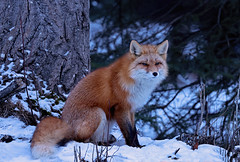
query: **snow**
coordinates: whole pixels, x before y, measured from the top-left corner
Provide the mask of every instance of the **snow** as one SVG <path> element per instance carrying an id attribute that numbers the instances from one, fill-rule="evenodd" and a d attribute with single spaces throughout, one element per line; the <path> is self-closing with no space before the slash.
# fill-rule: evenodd
<path id="1" fill-rule="evenodd" d="M 11 28 L 8 30 L 11 31 L 16 28 L 15 27 L 15 26 Z"/>
<path id="2" fill-rule="evenodd" d="M 65 56 L 67 56 L 70 52 L 71 51 L 67 51 L 64 55 Z"/>
<path id="3" fill-rule="evenodd" d="M 13 36 L 10 36 L 8 39 L 10 42 L 13 38 Z"/>
<path id="4" fill-rule="evenodd" d="M 93 6 L 97 6 L 98 4 L 98 2 L 97 1 L 93 1 L 91 2 Z"/>
<path id="5" fill-rule="evenodd" d="M 5 56 L 5 54 L 3 53 L 1 53 L 0 57 L 3 59 Z"/>
<path id="6" fill-rule="evenodd" d="M 31 52 L 31 50 L 24 50 L 25 53 L 30 54 Z"/>
<path id="7" fill-rule="evenodd" d="M 11 62 L 7 65 L 7 70 L 3 70 L 6 68 L 6 65 L 4 64 L 0 65 L 0 91 L 7 87 L 7 86 L 11 84 L 11 82 L 7 82 L 6 84 L 2 84 L 3 80 L 3 76 L 9 76 L 11 78 L 18 78 L 23 77 L 23 75 L 15 72 L 12 70 L 14 66 L 14 62 Z M 8 58 L 9 61 L 12 61 L 12 58 Z"/>
<path id="8" fill-rule="evenodd" d="M 151 138 L 139 136 L 139 140 L 142 145 L 146 146 L 142 148 L 135 148 L 125 145 L 124 140 L 117 126 L 115 126 L 112 134 L 118 139 L 116 143 L 112 146 L 107 147 L 108 151 L 108 156 L 107 160 L 114 162 L 136 162 L 169 161 L 174 161 L 174 159 L 178 159 L 178 161 L 191 162 L 202 162 L 209 161 L 220 162 L 224 160 L 223 155 L 221 155 L 222 149 L 219 147 L 206 144 L 200 145 L 198 150 L 191 150 L 191 147 L 182 142 L 175 139 L 156 140 L 152 140 Z M 57 161 L 62 162 L 70 162 L 74 161 L 74 148 L 76 148 L 77 152 L 81 151 L 81 158 L 84 158 L 86 160 L 91 161 L 97 157 L 96 146 L 90 143 L 80 143 L 73 141 L 68 143 L 66 146 L 57 148 L 56 153 L 52 156 L 48 158 L 39 159 L 35 159 L 31 156 L 30 147 L 30 140 L 35 128 L 34 126 L 25 126 L 25 124 L 14 117 L 7 118 L 0 118 L 0 131 L 1 133 L 0 138 L 4 135 L 11 135 L 15 140 L 9 143 L 0 142 L 0 162 L 17 162 L 21 161 L 28 162 L 34 162 L 49 161 L 53 162 Z M 106 146 L 98 146 L 98 150 L 103 152 L 102 157 L 106 157 Z M 175 155 L 175 153 L 179 148 L 179 150 Z"/>

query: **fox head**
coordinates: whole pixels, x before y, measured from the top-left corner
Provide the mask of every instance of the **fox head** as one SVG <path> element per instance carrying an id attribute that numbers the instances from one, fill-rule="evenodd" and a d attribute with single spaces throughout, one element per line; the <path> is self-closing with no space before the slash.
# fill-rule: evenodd
<path id="1" fill-rule="evenodd" d="M 161 81 L 167 77 L 168 73 L 168 67 L 166 62 L 167 56 L 168 44 L 168 40 L 166 40 L 160 44 L 156 46 L 154 45 L 140 45 L 137 41 L 133 40 L 132 40 L 130 44 L 130 49 L 129 49 L 131 57 L 133 58 L 133 60 L 131 64 L 129 69 L 131 78 L 135 80 L 136 81 L 145 79 L 153 81 L 155 80 L 160 82 Z"/>

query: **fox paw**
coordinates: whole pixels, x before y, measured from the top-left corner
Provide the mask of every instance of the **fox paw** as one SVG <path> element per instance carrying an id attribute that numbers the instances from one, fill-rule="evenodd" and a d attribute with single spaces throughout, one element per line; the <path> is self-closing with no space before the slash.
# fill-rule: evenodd
<path id="1" fill-rule="evenodd" d="M 116 142 L 116 138 L 111 134 L 110 135 L 108 141 L 101 141 L 97 143 L 99 146 L 109 146 L 113 143 Z"/>

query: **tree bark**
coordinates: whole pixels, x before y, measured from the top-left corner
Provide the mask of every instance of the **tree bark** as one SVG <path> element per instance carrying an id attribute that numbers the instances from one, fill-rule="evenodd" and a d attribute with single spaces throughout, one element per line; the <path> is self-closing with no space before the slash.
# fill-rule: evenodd
<path id="1" fill-rule="evenodd" d="M 35 75 L 40 76 L 43 80 L 47 82 L 50 89 L 56 91 L 64 93 L 68 93 L 80 79 L 86 75 L 90 71 L 89 42 L 89 0 L 15 0 L 1 0 L 0 5 L 0 49 L 1 51 L 0 64 L 14 62 L 14 71 L 21 73 L 25 66 L 27 71 L 31 71 Z M 25 65 L 23 64 L 25 59 Z"/>

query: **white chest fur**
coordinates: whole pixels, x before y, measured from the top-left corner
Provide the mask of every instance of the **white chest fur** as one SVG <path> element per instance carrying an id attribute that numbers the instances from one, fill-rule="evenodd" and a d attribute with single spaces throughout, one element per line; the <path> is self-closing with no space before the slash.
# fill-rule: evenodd
<path id="1" fill-rule="evenodd" d="M 129 92 L 130 94 L 128 100 L 132 108 L 133 113 L 134 112 L 138 109 L 143 107 L 149 99 L 151 94 L 156 87 L 158 85 L 151 82 L 137 82 L 137 83 L 130 87 L 129 88 Z"/>

